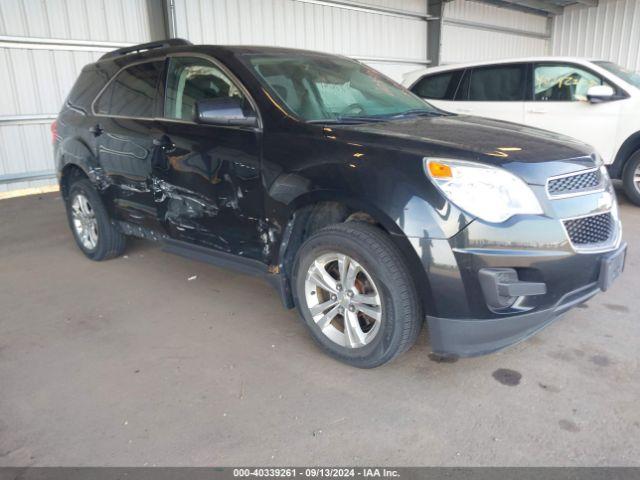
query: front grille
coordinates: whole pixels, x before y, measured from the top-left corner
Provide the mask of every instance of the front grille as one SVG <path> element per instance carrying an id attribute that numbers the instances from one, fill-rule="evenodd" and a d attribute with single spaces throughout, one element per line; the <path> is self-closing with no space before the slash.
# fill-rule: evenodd
<path id="1" fill-rule="evenodd" d="M 569 194 L 574 194 L 592 190 L 602 185 L 602 176 L 600 170 L 593 170 L 588 172 L 552 179 L 548 181 L 547 189 L 550 196 L 559 196 Z"/>
<path id="2" fill-rule="evenodd" d="M 591 244 L 601 244 L 611 240 L 615 232 L 615 221 L 611 213 L 605 213 L 592 216 L 569 220 L 563 222 L 572 243 L 577 246 L 587 246 Z"/>

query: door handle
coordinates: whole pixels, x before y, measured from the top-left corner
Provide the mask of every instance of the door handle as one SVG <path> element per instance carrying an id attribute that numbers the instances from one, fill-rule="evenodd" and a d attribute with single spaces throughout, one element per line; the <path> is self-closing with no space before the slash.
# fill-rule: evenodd
<path id="1" fill-rule="evenodd" d="M 162 135 L 161 137 L 157 138 L 153 138 L 152 142 L 154 146 L 159 147 L 163 150 L 165 151 L 169 151 L 174 150 L 175 146 L 171 140 L 167 135 Z"/>
<path id="2" fill-rule="evenodd" d="M 97 124 L 89 128 L 89 132 L 95 136 L 93 137 L 97 137 L 100 136 L 103 132 L 104 131 L 100 124 Z"/>
<path id="3" fill-rule="evenodd" d="M 545 114 L 549 112 L 547 110 L 539 109 L 530 109 L 529 111 L 528 109 L 526 113 L 535 114 Z"/>

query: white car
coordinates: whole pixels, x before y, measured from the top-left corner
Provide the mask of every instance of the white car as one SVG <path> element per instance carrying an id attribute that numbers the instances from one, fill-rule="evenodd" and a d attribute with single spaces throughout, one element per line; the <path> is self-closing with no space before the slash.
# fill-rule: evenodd
<path id="1" fill-rule="evenodd" d="M 452 65 L 423 69 L 406 74 L 403 85 L 438 108 L 455 113 L 481 116 L 519 123 L 571 136 L 595 147 L 608 167 L 611 178 L 622 178 L 626 194 L 635 204 L 640 205 L 640 74 L 629 71 L 611 62 L 562 57 L 538 57 Z"/>

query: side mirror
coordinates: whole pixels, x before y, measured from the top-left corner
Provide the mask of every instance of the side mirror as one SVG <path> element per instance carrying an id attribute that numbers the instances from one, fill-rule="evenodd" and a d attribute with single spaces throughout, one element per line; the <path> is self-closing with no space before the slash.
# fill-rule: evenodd
<path id="1" fill-rule="evenodd" d="M 590 87 L 587 92 L 587 98 L 589 102 L 594 103 L 599 103 L 609 101 L 616 95 L 614 89 L 609 86 L 605 85 L 596 85 Z"/>
<path id="2" fill-rule="evenodd" d="M 242 102 L 239 98 L 231 97 L 223 97 L 197 101 L 195 107 L 195 121 L 199 123 L 215 125 L 234 126 L 243 126 L 254 127 L 258 125 L 256 114 L 246 114 L 242 107 Z"/>

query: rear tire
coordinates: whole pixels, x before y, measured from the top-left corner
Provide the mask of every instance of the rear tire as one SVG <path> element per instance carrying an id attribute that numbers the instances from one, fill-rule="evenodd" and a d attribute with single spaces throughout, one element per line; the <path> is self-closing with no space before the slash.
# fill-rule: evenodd
<path id="1" fill-rule="evenodd" d="M 624 168 L 622 177 L 625 194 L 631 202 L 640 207 L 640 150 L 634 153 L 628 160 Z"/>
<path id="2" fill-rule="evenodd" d="M 388 362 L 407 350 L 415 343 L 423 323 L 422 309 L 412 276 L 401 253 L 386 233 L 372 225 L 362 222 L 349 222 L 326 227 L 314 234 L 304 242 L 297 254 L 292 281 L 296 305 L 301 316 L 316 342 L 331 356 L 347 364 L 361 368 L 373 368 Z"/>
<path id="3" fill-rule="evenodd" d="M 126 246 L 126 238 L 112 222 L 99 195 L 90 181 L 86 179 L 75 181 L 71 186 L 66 202 L 66 208 L 69 225 L 78 246 L 89 259 L 96 261 L 101 261 L 121 255 L 124 251 Z"/>

